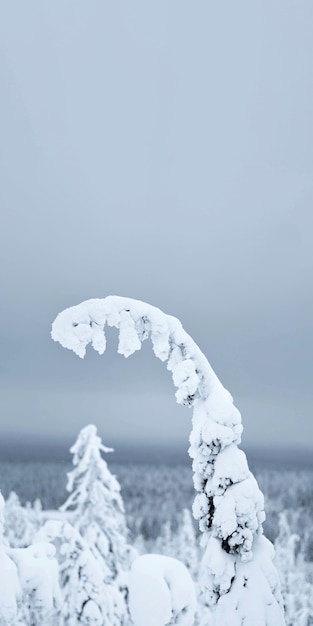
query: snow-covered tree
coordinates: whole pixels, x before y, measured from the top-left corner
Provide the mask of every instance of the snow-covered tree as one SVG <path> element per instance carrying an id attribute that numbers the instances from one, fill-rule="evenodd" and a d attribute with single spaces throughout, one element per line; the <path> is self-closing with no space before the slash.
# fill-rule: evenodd
<path id="1" fill-rule="evenodd" d="M 123 624 L 127 618 L 127 606 L 126 602 L 127 590 L 126 578 L 132 561 L 136 553 L 128 543 L 128 530 L 126 524 L 124 507 L 120 491 L 120 486 L 115 476 L 110 472 L 106 462 L 101 454 L 114 451 L 104 446 L 94 425 L 89 425 L 82 429 L 70 451 L 72 452 L 74 469 L 68 475 L 67 490 L 71 493 L 65 503 L 60 507 L 61 511 L 70 513 L 71 524 L 76 528 L 97 560 L 102 572 L 103 581 L 110 584 L 111 592 L 115 594 L 115 613 L 119 611 L 118 616 L 119 626 Z"/>
<path id="2" fill-rule="evenodd" d="M 191 513 L 188 509 L 184 509 L 178 517 L 179 522 L 176 531 L 172 530 L 169 520 L 164 524 L 160 535 L 155 542 L 153 552 L 172 557 L 184 563 L 190 572 L 194 580 L 198 578 L 200 555 Z"/>
<path id="3" fill-rule="evenodd" d="M 264 500 L 257 483 L 249 469 L 245 454 L 239 448 L 242 430 L 241 415 L 234 405 L 232 397 L 223 386 L 200 349 L 184 330 L 179 320 L 146 303 L 116 296 L 110 296 L 103 299 L 93 299 L 68 309 L 59 314 L 52 326 L 52 338 L 83 358 L 89 342 L 100 355 L 105 351 L 106 343 L 104 331 L 106 323 L 119 329 L 118 352 L 127 357 L 141 348 L 142 342 L 150 336 L 155 355 L 163 361 L 167 361 L 167 367 L 172 373 L 178 403 L 193 407 L 193 427 L 191 432 L 189 453 L 193 460 L 194 486 L 197 491 L 193 511 L 202 533 L 202 545 L 205 551 L 202 563 L 202 587 L 207 600 L 215 609 L 215 622 L 221 626 L 281 626 L 285 623 L 277 573 L 273 563 L 274 551 L 272 545 L 263 537 Z"/>
<path id="4" fill-rule="evenodd" d="M 141 555 L 146 554 L 148 551 L 146 542 L 142 534 L 141 533 L 134 539 L 133 544 L 132 544 L 138 556 Z"/>
<path id="5" fill-rule="evenodd" d="M 172 532 L 171 523 L 168 519 L 162 526 L 160 534 L 155 540 L 152 552 L 158 554 L 162 554 L 166 556 L 174 556 L 173 536 Z"/>
<path id="6" fill-rule="evenodd" d="M 77 529 L 88 545 L 100 564 L 106 581 L 116 580 L 118 576 L 130 568 L 130 547 L 127 542 L 128 532 L 126 524 L 124 507 L 120 491 L 120 486 L 115 476 L 110 472 L 106 462 L 101 455 L 102 452 L 107 453 L 113 450 L 103 445 L 94 425 L 89 425 L 82 429 L 70 450 L 73 455 L 73 462 L 74 468 L 68 475 L 67 490 L 70 494 L 67 500 L 60 508 L 63 512 L 67 511 L 71 512 L 71 524 Z"/>
<path id="7" fill-rule="evenodd" d="M 180 521 L 177 531 L 174 537 L 174 542 L 175 558 L 183 562 L 195 580 L 197 578 L 199 570 L 199 560 L 200 556 L 198 546 L 195 530 L 191 514 L 188 509 L 184 509 L 181 514 Z"/>
<path id="8" fill-rule="evenodd" d="M 287 511 L 283 511 L 279 517 L 279 533 L 275 541 L 275 560 L 279 573 L 285 610 L 286 626 L 312 626 L 313 622 L 313 585 L 309 578 L 303 552 L 301 549 L 301 541 L 299 536 L 291 532 Z"/>
<path id="9" fill-rule="evenodd" d="M 53 626 L 56 622 L 60 598 L 60 592 L 58 582 L 58 566 L 55 556 L 55 550 L 53 546 L 46 542 L 22 548 L 10 548 L 8 541 L 3 535 L 4 527 L 4 517 L 5 501 L 0 493 L 0 626 L 35 626 L 40 625 Z"/>
<path id="10" fill-rule="evenodd" d="M 24 508 L 21 504 L 18 496 L 13 490 L 9 495 L 5 503 L 4 516 L 4 534 L 9 543 L 12 548 L 20 548 L 29 546 L 32 542 L 33 538 L 38 530 L 40 525 L 40 516 L 41 506 L 40 501 L 36 501 L 33 508 L 30 504 Z"/>
<path id="11" fill-rule="evenodd" d="M 16 565 L 22 593 L 21 601 L 19 611 L 19 619 L 28 626 L 54 626 L 59 620 L 59 611 L 61 604 L 61 592 L 59 586 L 59 572 L 58 565 L 55 555 L 56 551 L 54 546 L 50 543 L 45 541 L 38 542 L 25 548 L 13 548 L 8 550 L 8 553 Z"/>
<path id="12" fill-rule="evenodd" d="M 120 606 L 121 598 L 115 587 L 103 582 L 103 573 L 98 561 L 92 553 L 89 547 L 77 530 L 66 521 L 51 520 L 46 522 L 37 535 L 37 540 L 49 541 L 55 545 L 60 571 L 60 580 L 62 595 L 62 605 L 60 618 L 58 624 L 66 626 L 72 626 L 93 624 L 99 626 L 119 626 L 124 622 L 119 620 L 125 606 Z"/>

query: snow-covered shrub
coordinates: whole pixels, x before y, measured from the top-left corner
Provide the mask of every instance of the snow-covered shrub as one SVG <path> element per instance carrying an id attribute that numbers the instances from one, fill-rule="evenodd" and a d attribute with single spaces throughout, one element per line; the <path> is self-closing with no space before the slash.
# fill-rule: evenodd
<path id="1" fill-rule="evenodd" d="M 41 502 L 37 500 L 32 507 L 29 503 L 25 508 L 21 504 L 18 496 L 13 490 L 9 495 L 5 503 L 4 516 L 4 534 L 9 543 L 12 548 L 20 548 L 29 546 L 32 542 L 34 536 L 38 530 L 40 525 Z"/>
<path id="2" fill-rule="evenodd" d="M 45 543 L 38 544 L 24 548 L 10 548 L 8 541 L 3 535 L 4 529 L 4 517 L 5 501 L 0 493 L 0 626 L 47 626 L 52 626 L 56 623 L 58 608 L 60 600 L 60 592 L 58 582 L 58 566 L 55 557 L 55 549 L 51 544 Z"/>
<path id="3" fill-rule="evenodd" d="M 60 570 L 60 583 L 62 595 L 62 607 L 58 626 L 77 626 L 77 624 L 99 624 L 99 626 L 121 626 L 120 616 L 124 610 L 123 601 L 115 586 L 103 583 L 103 573 L 99 563 L 78 531 L 65 521 L 52 520 L 45 523 L 37 535 L 37 540 L 43 540 L 51 542 L 55 545 L 57 558 Z"/>
<path id="4" fill-rule="evenodd" d="M 55 548 L 52 544 L 45 542 L 40 542 L 32 545 L 26 548 L 13 548 L 7 551 L 17 567 L 18 575 L 22 592 L 22 598 L 20 611 L 20 615 L 27 624 L 32 626 L 53 625 L 58 621 L 58 614 L 61 604 L 61 592 L 59 586 L 59 572 L 58 565 L 55 555 Z"/>
<path id="5" fill-rule="evenodd" d="M 11 558 L 8 556 L 7 551 L 8 546 L 6 541 L 3 536 L 4 528 L 4 514 L 5 500 L 0 492 L 0 626 L 14 626 L 17 622 L 17 603 L 21 595 L 21 590 L 18 578 L 17 568 Z"/>
<path id="6" fill-rule="evenodd" d="M 203 535 L 202 542 L 204 553 L 202 587 L 207 601 L 215 607 L 215 621 L 220 626 L 243 624 L 247 626 L 282 626 L 284 622 L 282 604 L 277 573 L 273 564 L 273 550 L 271 545 L 262 535 L 262 524 L 265 518 L 263 496 L 248 466 L 244 452 L 238 449 L 242 434 L 241 415 L 234 405 L 232 397 L 219 380 L 205 357 L 178 320 L 145 303 L 127 298 L 111 296 L 104 299 L 90 300 L 60 313 L 52 325 L 52 338 L 83 358 L 89 342 L 100 355 L 105 351 L 106 345 L 104 330 L 106 324 L 119 328 L 118 352 L 127 357 L 141 348 L 141 343 L 150 336 L 155 354 L 161 361 L 167 361 L 167 368 L 171 371 L 176 391 L 176 398 L 179 403 L 193 407 L 193 427 L 191 432 L 189 453 L 193 460 L 194 486 L 198 493 L 195 500 L 193 511 Z"/>
<path id="7" fill-rule="evenodd" d="M 196 608 L 196 596 L 193 581 L 186 567 L 176 559 L 162 555 L 148 554 L 139 557 L 133 562 L 129 578 L 129 604 L 131 616 L 135 626 L 165 626 L 169 624 L 178 624 L 182 626 L 193 626 Z"/>

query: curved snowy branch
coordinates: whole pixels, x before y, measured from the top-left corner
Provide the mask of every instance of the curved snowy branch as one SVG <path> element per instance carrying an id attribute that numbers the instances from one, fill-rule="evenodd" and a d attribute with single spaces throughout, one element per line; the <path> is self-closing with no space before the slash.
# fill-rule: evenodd
<path id="1" fill-rule="evenodd" d="M 103 299 L 92 299 L 70 308 L 59 314 L 52 325 L 52 339 L 84 358 L 88 343 L 101 355 L 106 349 L 105 326 L 117 327 L 119 334 L 118 353 L 127 357 L 141 348 L 142 342 L 150 337 L 155 355 L 162 361 L 167 362 L 167 368 L 171 371 L 178 403 L 193 407 L 193 427 L 191 432 L 189 453 L 193 460 L 194 486 L 198 493 L 195 499 L 193 510 L 203 536 L 202 542 L 206 550 L 204 562 L 206 594 L 210 602 L 215 603 L 229 591 L 236 576 L 236 563 L 252 560 L 253 552 L 258 553 L 264 518 L 263 496 L 248 467 L 245 454 L 237 448 L 242 434 L 241 416 L 230 394 L 222 385 L 206 358 L 192 338 L 185 332 L 179 320 L 146 303 L 132 299 L 115 296 L 109 296 Z M 276 608 L 280 600 L 277 578 L 273 569 L 266 567 L 263 573 L 276 599 L 273 601 Z M 283 622 L 277 621 L 277 611 L 275 617 L 277 626 Z"/>

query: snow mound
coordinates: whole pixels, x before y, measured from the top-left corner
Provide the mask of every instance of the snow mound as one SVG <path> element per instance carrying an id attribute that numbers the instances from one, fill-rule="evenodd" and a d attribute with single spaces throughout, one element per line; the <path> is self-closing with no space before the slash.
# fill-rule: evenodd
<path id="1" fill-rule="evenodd" d="M 193 581 L 186 567 L 176 559 L 162 555 L 148 554 L 138 557 L 133 563 L 129 578 L 129 605 L 131 616 L 135 626 L 165 626 L 169 624 L 178 624 L 182 626 L 193 626 L 196 608 L 196 595 Z"/>

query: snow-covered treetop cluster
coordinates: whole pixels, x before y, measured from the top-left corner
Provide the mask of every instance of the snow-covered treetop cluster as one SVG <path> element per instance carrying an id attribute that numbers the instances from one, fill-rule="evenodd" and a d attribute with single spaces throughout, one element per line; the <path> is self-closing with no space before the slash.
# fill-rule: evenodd
<path id="1" fill-rule="evenodd" d="M 219 380 L 206 358 L 194 341 L 184 330 L 179 320 L 146 303 L 131 299 L 115 296 L 109 296 L 103 299 L 92 299 L 65 310 L 58 315 L 52 326 L 52 338 L 81 357 L 85 357 L 86 347 L 89 343 L 99 354 L 103 354 L 106 347 L 105 326 L 117 327 L 119 332 L 118 353 L 127 357 L 141 348 L 142 342 L 150 337 L 155 355 L 162 361 L 167 362 L 167 367 L 172 373 L 177 402 L 193 407 L 193 427 L 191 432 L 189 453 L 193 460 L 194 486 L 198 493 L 195 499 L 193 511 L 203 535 L 202 543 L 205 548 L 203 583 L 208 603 L 218 603 L 223 612 L 223 599 L 228 592 L 237 588 L 236 594 L 244 598 L 248 578 L 252 576 L 257 583 L 260 595 L 268 607 L 260 624 L 283 624 L 278 579 L 272 563 L 271 545 L 262 535 L 262 524 L 265 518 L 263 497 L 254 478 L 249 470 L 245 455 L 237 446 L 240 442 L 242 430 L 240 413 L 234 405 L 232 397 Z M 241 614 L 248 617 L 247 625 L 256 623 L 246 601 L 242 600 Z M 260 558 L 265 553 L 268 558 Z"/>

